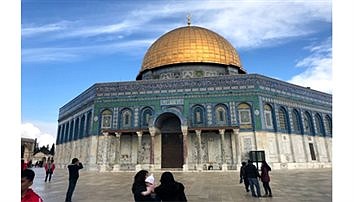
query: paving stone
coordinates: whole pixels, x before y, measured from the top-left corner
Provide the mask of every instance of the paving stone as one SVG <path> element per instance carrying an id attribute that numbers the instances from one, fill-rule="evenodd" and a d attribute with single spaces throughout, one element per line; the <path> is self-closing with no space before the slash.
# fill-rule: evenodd
<path id="1" fill-rule="evenodd" d="M 229 202 L 251 202 L 255 201 L 270 202 L 296 202 L 300 201 L 323 202 L 332 202 L 332 169 L 313 169 L 311 170 L 275 170 L 270 173 L 271 177 L 271 186 L 274 198 L 253 198 L 250 193 L 245 192 L 243 184 L 239 184 L 239 172 L 232 171 L 228 172 L 188 172 L 172 171 L 176 180 L 183 183 L 186 188 L 185 192 L 189 202 L 212 202 L 216 201 Z M 73 202 L 95 202 L 99 201 L 110 202 L 118 202 L 133 201 L 133 196 L 131 192 L 132 183 L 135 172 L 115 172 L 117 173 L 105 172 L 101 173 L 82 170 L 73 196 Z M 51 182 L 44 183 L 45 173 L 43 168 L 34 168 L 36 175 L 32 188 L 42 197 L 45 202 L 64 202 L 68 184 L 68 174 L 66 169 L 56 169 Z M 158 184 L 162 172 L 153 172 L 153 173 Z M 265 192 L 260 181 L 261 190 L 262 196 Z"/>

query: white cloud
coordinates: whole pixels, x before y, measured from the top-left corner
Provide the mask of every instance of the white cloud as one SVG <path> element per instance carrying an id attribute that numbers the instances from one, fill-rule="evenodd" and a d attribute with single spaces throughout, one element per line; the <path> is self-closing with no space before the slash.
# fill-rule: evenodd
<path id="1" fill-rule="evenodd" d="M 66 21 L 62 21 L 60 22 L 37 26 L 33 26 L 24 25 L 21 30 L 21 35 L 24 37 L 28 37 L 37 35 L 42 34 L 48 34 L 48 32 L 62 31 L 65 30 L 70 22 Z"/>
<path id="2" fill-rule="evenodd" d="M 21 137 L 34 139 L 37 138 L 37 143 L 41 146 L 45 145 L 44 146 L 48 145 L 51 146 L 56 140 L 56 123 L 47 123 L 43 122 L 31 123 L 27 122 L 21 124 Z"/>
<path id="3" fill-rule="evenodd" d="M 164 20 L 173 16 L 185 15 L 192 12 L 192 24 L 199 24 L 206 27 L 211 28 L 235 41 L 238 47 L 257 47 L 267 41 L 280 39 L 297 36 L 302 36 L 314 32 L 313 27 L 308 25 L 316 21 L 331 22 L 331 2 L 326 1 L 306 2 L 302 2 L 274 1 L 270 2 L 254 1 L 249 2 L 241 1 L 237 2 L 227 1 L 204 1 L 202 5 L 198 2 L 175 2 L 167 4 L 159 1 L 152 5 L 149 4 L 138 7 L 134 10 L 130 11 L 118 11 L 126 18 L 110 24 L 103 23 L 99 25 L 90 25 L 91 22 L 69 22 L 68 20 L 36 27 L 22 28 L 22 35 L 27 35 L 37 33 L 45 33 L 47 37 L 52 37 L 45 32 L 62 30 L 61 34 L 55 33 L 55 37 L 83 37 L 121 33 L 126 33 L 134 31 L 138 33 L 150 31 L 161 31 L 159 30 L 149 30 L 145 28 L 149 26 L 162 25 L 166 28 L 177 22 L 176 19 Z M 178 21 L 180 25 L 186 25 L 186 19 L 184 18 Z M 107 13 L 107 15 L 117 15 L 117 12 Z"/>
<path id="4" fill-rule="evenodd" d="M 306 87 L 310 87 L 313 89 L 329 93 L 332 93 L 333 86 L 332 81 L 332 58 L 331 37 L 329 39 L 322 43 L 323 44 L 306 47 L 306 49 L 310 50 L 311 54 L 305 58 L 297 62 L 296 67 L 304 68 L 305 70 L 301 73 L 291 78 L 288 82 Z"/>
<path id="5" fill-rule="evenodd" d="M 22 62 L 47 62 L 60 61 L 71 62 L 77 60 L 79 60 L 88 55 L 95 54 L 95 55 L 102 54 L 110 54 L 120 52 L 129 53 L 128 49 L 134 51 L 141 47 L 146 47 L 152 43 L 154 39 L 148 39 L 144 40 L 134 40 L 98 45 L 87 46 L 67 47 L 38 48 L 23 49 L 21 55 L 22 53 Z M 133 54 L 135 52 L 130 52 Z M 96 50 L 100 50 L 99 52 Z"/>

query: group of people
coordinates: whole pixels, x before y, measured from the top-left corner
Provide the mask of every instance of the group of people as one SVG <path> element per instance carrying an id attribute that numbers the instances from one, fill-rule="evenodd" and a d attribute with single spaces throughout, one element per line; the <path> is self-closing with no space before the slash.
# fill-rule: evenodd
<path id="1" fill-rule="evenodd" d="M 248 164 L 245 163 L 247 162 L 242 162 L 242 165 L 240 171 L 240 183 L 244 182 L 245 188 L 248 193 L 250 187 L 253 198 L 254 197 L 261 197 L 261 193 L 258 178 L 262 181 L 265 193 L 266 194 L 262 196 L 265 197 L 273 197 L 272 192 L 269 184 L 270 180 L 269 171 L 271 171 L 271 167 L 268 165 L 266 161 L 262 161 L 261 170 L 261 174 L 259 174 L 258 170 L 251 160 L 248 160 Z M 256 188 L 256 192 L 254 188 L 254 186 Z"/>
<path id="2" fill-rule="evenodd" d="M 22 163 L 21 165 L 21 202 L 43 202 L 42 198 L 30 188 L 33 183 L 34 178 L 35 176 L 35 172 L 31 169 L 22 166 Z M 67 202 L 71 202 L 71 199 L 76 186 L 77 181 L 79 177 L 79 170 L 83 168 L 82 164 L 77 158 L 73 158 L 71 164 L 66 167 L 68 167 L 69 175 L 69 182 L 68 189 L 66 195 L 65 201 Z M 49 183 L 51 180 L 51 178 L 55 168 L 54 160 L 52 159 L 45 164 L 44 169 L 45 167 L 46 176 L 44 181 L 47 182 L 49 176 Z"/>
<path id="3" fill-rule="evenodd" d="M 154 178 L 152 174 L 150 176 L 147 170 L 139 170 L 134 177 L 134 181 L 132 187 L 132 191 L 134 198 L 135 202 L 146 201 L 176 201 L 176 202 L 180 201 L 182 202 L 187 201 L 184 191 L 185 187 L 182 183 L 175 181 L 174 177 L 172 173 L 167 171 L 167 172 L 162 173 L 160 180 L 160 185 L 156 186 Z"/>
<path id="4" fill-rule="evenodd" d="M 154 176 L 146 170 L 139 170 L 134 177 L 134 181 L 131 189 L 136 202 L 143 201 L 188 201 L 184 192 L 185 188 L 182 183 L 175 181 L 173 174 L 170 172 L 163 172 L 160 179 L 160 185 L 156 186 Z M 259 174 L 258 170 L 249 159 L 247 164 L 243 161 L 240 171 L 240 183 L 244 183 L 247 192 L 251 191 L 253 197 L 261 197 L 260 187 L 258 182 L 258 178 L 262 181 L 265 193 L 264 197 L 272 197 L 272 192 L 269 183 L 270 181 L 269 172 L 271 168 L 266 161 L 262 161 L 261 170 L 261 174 Z M 41 202 L 43 201 L 40 196 L 33 191 L 30 187 L 32 185 L 35 174 L 33 170 L 26 168 L 21 168 L 21 202 L 25 202 L 36 201 Z M 72 195 L 75 189 L 77 181 L 79 177 L 79 170 L 83 168 L 82 163 L 77 158 L 73 158 L 71 163 L 68 167 L 69 175 L 69 183 L 65 201 L 67 202 L 71 202 Z M 45 182 L 47 182 L 48 176 L 50 181 L 55 168 L 54 160 L 52 159 L 45 164 L 45 169 L 46 173 Z"/>

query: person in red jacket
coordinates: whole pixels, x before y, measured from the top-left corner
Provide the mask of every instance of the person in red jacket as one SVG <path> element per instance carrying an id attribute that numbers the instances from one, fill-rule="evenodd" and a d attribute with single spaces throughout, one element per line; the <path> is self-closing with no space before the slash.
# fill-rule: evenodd
<path id="1" fill-rule="evenodd" d="M 33 170 L 29 169 L 26 169 L 21 172 L 21 202 L 43 202 L 42 198 L 37 194 L 30 188 L 29 187 L 33 184 L 33 180 L 35 176 L 35 174 Z"/>
<path id="2" fill-rule="evenodd" d="M 52 160 L 48 160 L 47 164 L 46 162 L 44 169 L 45 168 L 46 173 L 45 182 L 47 182 L 47 179 L 49 175 L 49 181 L 50 183 L 51 179 L 53 173 L 55 169 L 55 166 L 53 158 Z"/>

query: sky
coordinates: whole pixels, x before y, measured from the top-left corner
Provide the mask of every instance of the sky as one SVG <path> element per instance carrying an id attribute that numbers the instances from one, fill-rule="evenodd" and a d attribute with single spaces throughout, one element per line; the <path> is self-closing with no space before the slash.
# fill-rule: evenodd
<path id="1" fill-rule="evenodd" d="M 240 56 L 243 67 L 249 73 L 256 73 L 316 90 L 332 94 L 332 3 L 328 1 L 221 1 L 196 0 L 162 1 L 155 0 L 147 1 L 118 1 L 108 0 L 104 1 L 84 0 L 71 1 L 65 0 L 22 0 L 21 7 L 21 137 L 37 138 L 39 145 L 50 145 L 55 142 L 59 109 L 95 83 L 123 81 L 134 81 L 139 71 L 144 55 L 152 43 L 168 31 L 187 25 L 187 15 L 190 14 L 192 25 L 206 28 L 219 34 L 228 40 L 236 49 Z"/>

